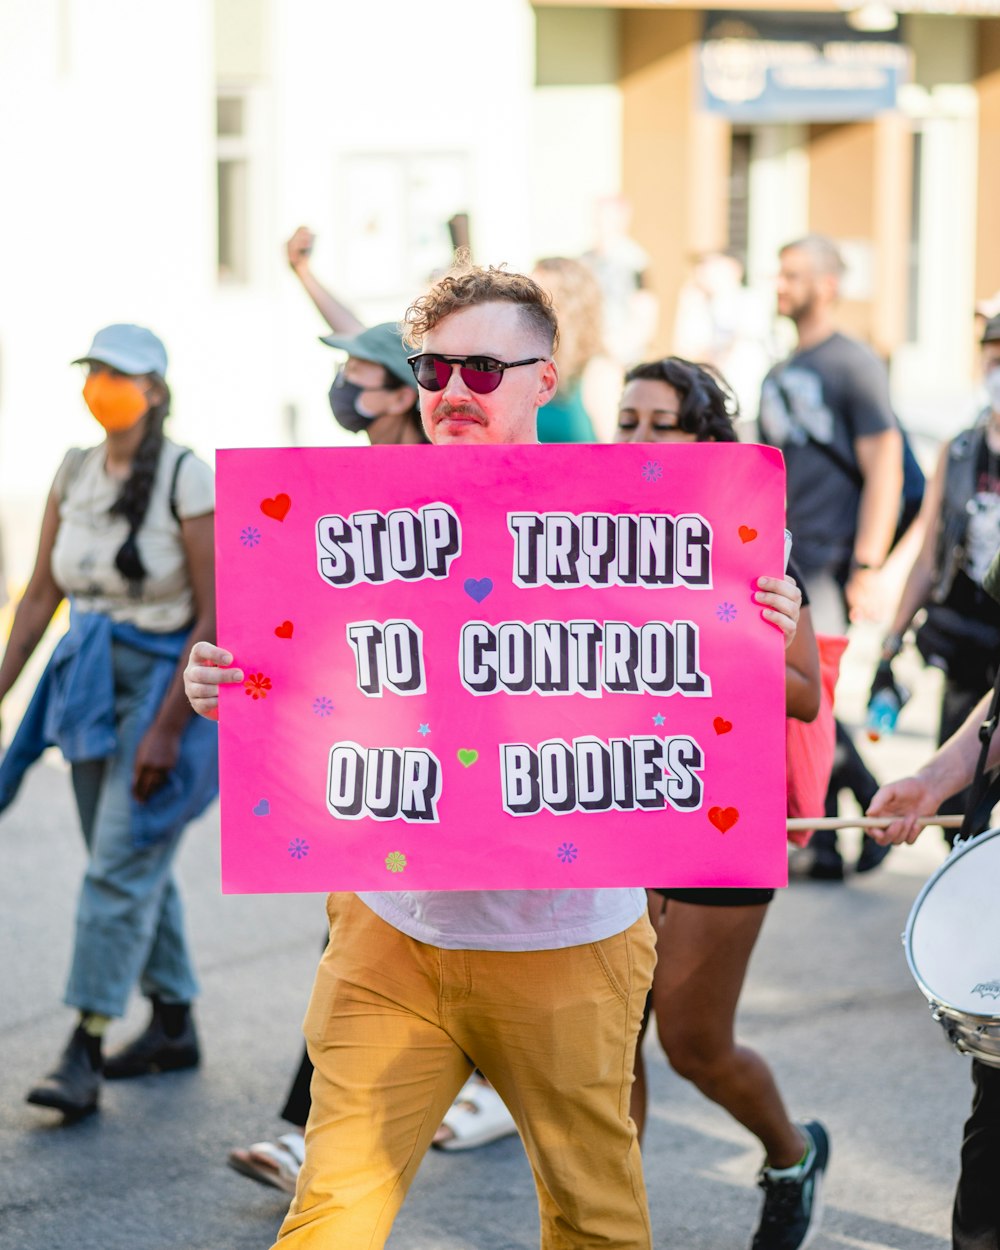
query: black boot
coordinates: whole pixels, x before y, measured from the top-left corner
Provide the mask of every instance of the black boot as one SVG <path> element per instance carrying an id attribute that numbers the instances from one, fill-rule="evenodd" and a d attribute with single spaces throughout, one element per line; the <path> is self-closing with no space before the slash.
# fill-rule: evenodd
<path id="1" fill-rule="evenodd" d="M 63 1112 L 69 1121 L 79 1119 L 97 1110 L 101 1078 L 100 1039 L 89 1036 L 82 1027 L 77 1026 L 60 1059 L 58 1066 L 27 1094 L 27 1102 L 34 1105 L 52 1108 Z"/>
<path id="2" fill-rule="evenodd" d="M 892 844 L 883 845 L 877 842 L 868 834 L 864 832 L 860 854 L 856 864 L 856 872 L 863 873 L 871 871 L 880 865 L 892 850 Z"/>
<path id="3" fill-rule="evenodd" d="M 199 1047 L 191 1013 L 188 1004 L 163 1004 L 156 996 L 151 998 L 152 1014 L 146 1029 L 134 1039 L 104 1061 L 104 1074 L 107 1079 L 122 1079 L 195 1067 L 200 1063 Z"/>
<path id="4" fill-rule="evenodd" d="M 837 845 L 837 836 L 835 831 L 827 830 L 818 830 L 814 833 L 809 846 L 813 856 L 808 872 L 809 879 L 827 881 L 841 881 L 845 878 L 843 860 Z"/>

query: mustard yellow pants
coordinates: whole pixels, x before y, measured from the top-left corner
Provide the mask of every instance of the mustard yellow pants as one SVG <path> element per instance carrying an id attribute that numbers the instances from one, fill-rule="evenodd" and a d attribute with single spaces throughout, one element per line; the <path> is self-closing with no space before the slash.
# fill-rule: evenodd
<path id="1" fill-rule="evenodd" d="M 655 960 L 654 936 L 646 915 L 620 935 L 592 944 L 535 952 L 450 951 L 417 942 L 388 925 L 352 894 L 334 894 L 328 900 L 331 938 L 319 968 L 303 1029 L 315 1068 L 304 1164 L 293 1203 L 279 1233 L 278 1250 L 369 1250 L 382 1246 L 436 1129 L 472 1069 L 477 1066 L 501 1094 L 517 1123 L 534 1174 L 540 1210 L 542 1250 L 651 1250 L 651 1235 L 636 1131 L 628 1113 L 636 1039 Z"/>

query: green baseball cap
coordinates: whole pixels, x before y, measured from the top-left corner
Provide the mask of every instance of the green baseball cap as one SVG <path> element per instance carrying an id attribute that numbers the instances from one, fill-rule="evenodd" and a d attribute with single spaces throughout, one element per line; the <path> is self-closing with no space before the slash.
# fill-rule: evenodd
<path id="1" fill-rule="evenodd" d="M 370 327 L 353 336 L 337 335 L 320 336 L 322 342 L 360 360 L 370 361 L 382 365 L 388 372 L 405 385 L 416 390 L 416 382 L 411 368 L 407 362 L 408 355 L 412 354 L 403 344 L 400 328 L 397 323 L 389 322 Z"/>

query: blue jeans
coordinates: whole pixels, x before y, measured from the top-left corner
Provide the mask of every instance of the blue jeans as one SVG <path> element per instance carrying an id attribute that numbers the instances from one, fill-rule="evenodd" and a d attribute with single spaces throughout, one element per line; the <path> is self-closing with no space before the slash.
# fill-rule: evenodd
<path id="1" fill-rule="evenodd" d="M 141 709 L 151 676 L 149 658 L 126 646 L 116 643 L 113 649 L 116 719 L 119 742 L 114 756 L 72 765 L 73 786 L 88 854 L 88 864 L 78 901 L 74 950 L 64 1001 L 75 1008 L 116 1017 L 124 1014 L 129 994 L 137 982 L 144 995 L 156 995 L 167 1002 L 190 1002 L 198 988 L 187 947 L 180 896 L 172 869 L 181 833 L 140 850 L 133 845 L 129 809 L 134 759 L 144 727 Z"/>

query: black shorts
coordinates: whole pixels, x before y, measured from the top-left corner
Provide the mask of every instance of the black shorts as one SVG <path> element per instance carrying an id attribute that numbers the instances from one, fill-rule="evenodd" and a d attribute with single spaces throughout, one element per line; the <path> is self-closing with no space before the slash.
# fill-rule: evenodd
<path id="1" fill-rule="evenodd" d="M 661 894 L 664 898 L 697 905 L 722 907 L 768 904 L 774 899 L 775 889 L 751 888 L 703 888 L 675 889 L 654 887 L 655 892 Z"/>

